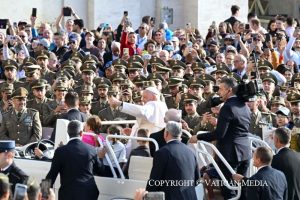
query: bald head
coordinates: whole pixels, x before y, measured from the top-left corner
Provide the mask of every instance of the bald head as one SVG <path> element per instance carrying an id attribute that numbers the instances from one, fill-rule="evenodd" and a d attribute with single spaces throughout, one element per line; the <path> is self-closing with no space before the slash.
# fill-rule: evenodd
<path id="1" fill-rule="evenodd" d="M 182 114 L 181 115 L 181 110 L 174 109 L 170 109 L 165 113 L 165 117 L 164 119 L 165 123 L 169 122 L 170 121 L 181 122 Z"/>

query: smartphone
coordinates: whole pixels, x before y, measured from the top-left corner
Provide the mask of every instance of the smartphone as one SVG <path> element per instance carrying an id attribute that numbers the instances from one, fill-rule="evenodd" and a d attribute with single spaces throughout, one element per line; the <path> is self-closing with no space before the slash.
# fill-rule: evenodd
<path id="1" fill-rule="evenodd" d="M 129 55 L 129 48 L 123 48 L 123 52 L 124 56 L 125 54 Z"/>
<path id="2" fill-rule="evenodd" d="M 7 39 L 10 41 L 16 40 L 16 36 L 8 35 L 7 34 Z"/>
<path id="3" fill-rule="evenodd" d="M 64 7 L 63 10 L 63 15 L 66 16 L 71 16 L 72 13 L 70 12 L 72 12 L 70 7 Z"/>
<path id="4" fill-rule="evenodd" d="M 124 11 L 124 16 L 128 16 L 128 11 Z"/>
<path id="5" fill-rule="evenodd" d="M 154 22 L 152 23 L 155 24 L 155 17 L 151 17 L 150 21 Z"/>
<path id="6" fill-rule="evenodd" d="M 190 22 L 186 24 L 186 28 L 189 29 L 191 29 L 191 23 Z"/>
<path id="7" fill-rule="evenodd" d="M 143 54 L 143 59 L 146 60 L 150 60 L 151 59 L 151 55 L 149 54 L 145 54 L 144 56 Z"/>
<path id="8" fill-rule="evenodd" d="M 48 199 L 48 197 L 50 193 L 51 184 L 51 180 L 49 179 L 42 179 L 40 186 L 41 188 L 42 198 L 44 199 Z"/>
<path id="9" fill-rule="evenodd" d="M 7 27 L 8 19 L 0 19 L 0 29 L 6 29 Z"/>
<path id="10" fill-rule="evenodd" d="M 148 192 L 143 198 L 143 200 L 165 200 L 165 196 L 164 192 Z"/>
<path id="11" fill-rule="evenodd" d="M 249 30 L 250 29 L 250 25 L 248 24 L 245 25 L 245 30 Z"/>
<path id="12" fill-rule="evenodd" d="M 25 196 L 27 192 L 27 186 L 23 184 L 17 183 L 15 187 L 14 197 L 13 200 L 24 200 Z"/>
<path id="13" fill-rule="evenodd" d="M 265 38 L 266 36 L 265 41 L 266 43 L 271 41 L 271 35 L 267 33 L 266 35 L 265 33 Z"/>
<path id="14" fill-rule="evenodd" d="M 37 15 L 37 8 L 32 8 L 32 17 L 36 17 Z"/>

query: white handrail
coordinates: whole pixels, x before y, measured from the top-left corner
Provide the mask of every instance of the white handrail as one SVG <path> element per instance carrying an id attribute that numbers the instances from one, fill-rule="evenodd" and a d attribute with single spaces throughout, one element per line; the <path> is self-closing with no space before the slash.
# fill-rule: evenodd
<path id="1" fill-rule="evenodd" d="M 237 196 L 231 199 L 231 200 L 235 200 L 240 198 L 241 194 L 241 186 L 238 182 L 238 186 L 233 186 L 229 185 L 227 180 L 224 176 L 222 172 L 212 156 L 208 153 L 205 147 L 205 145 L 206 145 L 212 148 L 219 158 L 228 169 L 231 173 L 232 175 L 236 173 L 229 164 L 218 150 L 214 145 L 205 141 L 198 141 L 198 146 L 202 149 L 197 148 L 197 151 L 207 156 L 209 160 L 214 166 L 216 170 L 220 176 L 222 180 L 225 184 L 224 184 L 228 189 L 233 190 L 237 190 Z M 201 145 L 202 144 L 204 145 Z"/>
<path id="2" fill-rule="evenodd" d="M 122 120 L 118 121 L 101 121 L 101 125 L 109 125 L 124 124 L 134 124 L 138 121 L 134 120 Z"/>
<path id="3" fill-rule="evenodd" d="M 269 145 L 269 144 L 262 140 L 258 138 L 253 137 L 249 136 L 251 137 L 248 137 L 250 141 L 250 143 L 252 150 L 256 150 L 255 149 L 253 146 L 253 142 L 257 142 L 268 148 L 272 150 L 273 155 L 275 155 L 275 153 Z"/>
<path id="4" fill-rule="evenodd" d="M 105 157 L 107 161 L 112 172 L 114 178 L 118 178 L 117 177 L 116 173 L 112 165 L 112 163 L 108 155 L 106 154 L 105 153 Z M 98 141 L 101 146 L 104 147 L 104 145 L 101 139 L 98 137 Z"/>
<path id="5" fill-rule="evenodd" d="M 232 200 L 236 200 L 240 198 L 241 194 L 241 186 L 239 182 L 237 187 L 229 185 L 229 184 L 227 180 L 224 176 L 222 172 L 212 156 L 208 153 L 202 150 L 198 149 L 197 150 L 198 152 L 202 154 L 206 155 L 215 168 L 217 172 L 220 176 L 222 180 L 225 184 L 224 184 L 228 189 L 233 190 L 237 190 L 237 196 L 233 198 L 229 199 Z"/>
<path id="6" fill-rule="evenodd" d="M 156 152 L 159 148 L 158 144 L 155 139 L 149 138 L 139 137 L 131 136 L 115 135 L 107 135 L 106 137 L 106 141 L 109 141 L 109 138 L 122 139 L 131 139 L 145 141 L 149 141 L 154 143 L 155 145 L 155 150 Z M 112 156 L 113 159 L 116 165 L 118 170 L 121 177 L 121 179 L 125 179 L 125 177 L 117 159 L 112 148 L 110 143 L 108 142 L 106 143 L 109 151 Z"/>
<path id="7" fill-rule="evenodd" d="M 144 141 L 153 142 L 155 146 L 155 150 L 156 152 L 159 148 L 159 146 L 156 140 L 152 138 L 138 137 L 134 136 L 118 135 L 107 135 L 106 138 L 107 141 L 109 137 L 110 138 L 123 139 L 130 139 Z"/>

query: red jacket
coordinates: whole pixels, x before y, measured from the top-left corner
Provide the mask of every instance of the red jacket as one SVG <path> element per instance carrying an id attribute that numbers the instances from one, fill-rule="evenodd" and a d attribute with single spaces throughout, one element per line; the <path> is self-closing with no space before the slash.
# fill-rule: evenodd
<path id="1" fill-rule="evenodd" d="M 123 54 L 123 49 L 125 48 L 129 48 L 129 56 L 132 56 L 136 54 L 141 54 L 141 49 L 137 48 L 137 45 L 136 44 L 132 44 L 127 41 L 128 32 L 124 32 L 123 30 L 121 37 L 121 42 L 120 40 L 121 46 L 121 55 L 120 55 L 122 58 Z"/>

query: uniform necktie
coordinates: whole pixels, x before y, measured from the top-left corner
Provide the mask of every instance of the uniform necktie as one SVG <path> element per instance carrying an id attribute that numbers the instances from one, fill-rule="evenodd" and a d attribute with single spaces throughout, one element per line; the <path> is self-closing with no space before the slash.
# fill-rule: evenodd
<path id="1" fill-rule="evenodd" d="M 20 112 L 18 112 L 17 117 L 18 120 L 20 120 L 22 113 Z"/>

